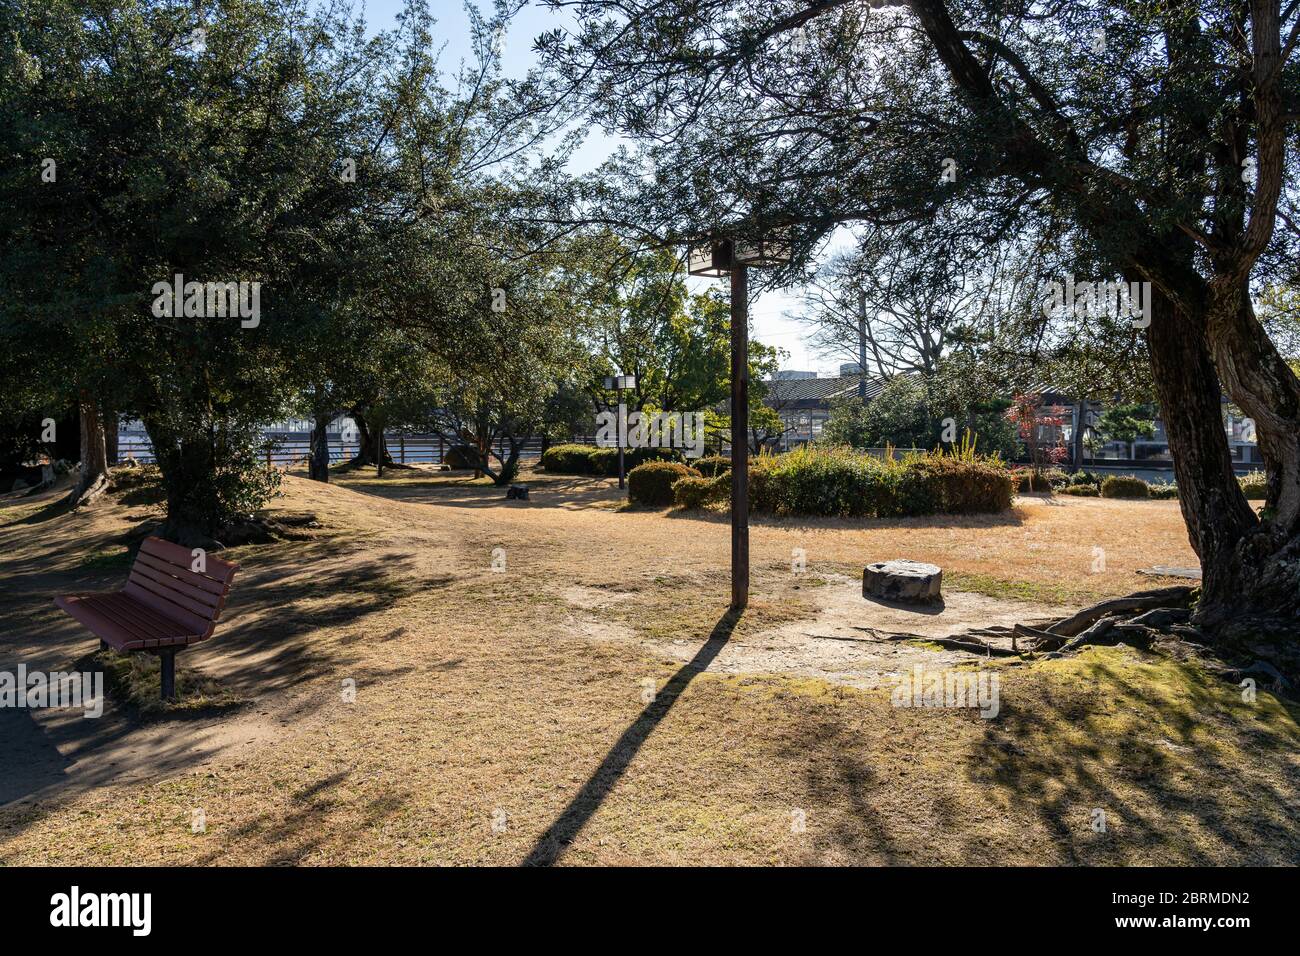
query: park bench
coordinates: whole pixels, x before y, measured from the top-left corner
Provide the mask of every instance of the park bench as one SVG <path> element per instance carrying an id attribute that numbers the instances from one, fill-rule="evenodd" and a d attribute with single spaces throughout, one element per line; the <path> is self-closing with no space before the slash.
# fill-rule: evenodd
<path id="1" fill-rule="evenodd" d="M 54 603 L 100 638 L 101 648 L 110 647 L 120 652 L 145 651 L 160 657 L 162 698 L 169 701 L 175 697 L 174 662 L 177 653 L 212 636 L 239 565 L 203 555 L 201 561 L 187 548 L 150 536 L 143 541 L 124 589 L 115 593 L 56 598 Z"/>

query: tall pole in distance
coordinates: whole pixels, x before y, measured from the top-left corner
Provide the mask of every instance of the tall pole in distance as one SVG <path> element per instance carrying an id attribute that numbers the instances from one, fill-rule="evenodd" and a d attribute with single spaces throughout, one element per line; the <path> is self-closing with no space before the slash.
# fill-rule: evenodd
<path id="1" fill-rule="evenodd" d="M 627 417 L 626 405 L 623 399 L 623 391 L 620 385 L 618 392 L 618 420 L 617 424 L 618 438 L 618 459 L 619 489 L 626 488 L 625 473 L 624 446 L 626 442 L 626 437 L 625 433 Z"/>
<path id="2" fill-rule="evenodd" d="M 730 274 L 731 282 L 731 465 L 732 487 L 731 516 L 732 546 L 731 550 L 732 610 L 741 610 L 747 606 L 749 586 L 748 467 L 748 355 L 747 266 L 734 261 Z"/>
<path id="3" fill-rule="evenodd" d="M 865 404 L 866 398 L 866 375 L 865 371 L 866 361 L 866 292 L 860 290 L 858 300 L 859 372 L 858 399 Z"/>

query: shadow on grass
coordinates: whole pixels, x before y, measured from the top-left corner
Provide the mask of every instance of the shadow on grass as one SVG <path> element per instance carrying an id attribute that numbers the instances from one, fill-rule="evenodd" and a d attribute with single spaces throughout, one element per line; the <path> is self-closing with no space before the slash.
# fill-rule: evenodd
<path id="1" fill-rule="evenodd" d="M 620 737 L 588 780 L 557 818 L 538 839 L 522 863 L 527 866 L 549 866 L 558 861 L 586 824 L 601 806 L 648 738 L 669 713 L 678 698 L 697 675 L 705 670 L 726 645 L 741 616 L 737 612 L 727 611 L 716 623 L 706 641 L 691 659 L 676 672 Z"/>

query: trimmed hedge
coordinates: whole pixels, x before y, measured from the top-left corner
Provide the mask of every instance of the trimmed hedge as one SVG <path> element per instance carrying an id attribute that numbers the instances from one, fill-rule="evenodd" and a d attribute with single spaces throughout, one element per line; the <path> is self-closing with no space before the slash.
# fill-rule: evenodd
<path id="1" fill-rule="evenodd" d="M 443 463 L 453 470 L 475 469 L 479 461 L 476 451 L 466 446 L 458 445 L 448 448 L 443 458 Z"/>
<path id="2" fill-rule="evenodd" d="M 1174 500 L 1179 497 L 1177 484 L 1173 482 L 1151 482 L 1149 486 L 1150 498 L 1158 500 Z"/>
<path id="3" fill-rule="evenodd" d="M 1100 491 L 1101 496 L 1105 498 L 1149 498 L 1151 489 L 1149 485 L 1141 479 L 1134 476 L 1122 475 L 1113 475 L 1106 478 L 1102 483 Z"/>
<path id="4" fill-rule="evenodd" d="M 698 509 L 708 504 L 728 501 L 732 481 L 728 471 L 713 477 L 681 477 L 672 484 L 673 499 L 676 506 L 688 509 Z"/>
<path id="5" fill-rule="evenodd" d="M 1261 471 L 1254 471 L 1238 478 L 1244 495 L 1249 500 L 1263 500 L 1267 498 L 1267 475 Z"/>
<path id="6" fill-rule="evenodd" d="M 541 466 L 546 472 L 558 474 L 612 476 L 618 474 L 618 449 L 591 445 L 563 444 L 551 447 L 541 456 Z M 673 461 L 679 457 L 680 452 L 675 449 L 651 448 L 624 449 L 625 469 L 629 471 L 645 462 L 662 460 Z"/>
<path id="7" fill-rule="evenodd" d="M 1069 496 L 1098 497 L 1100 493 L 1098 486 L 1091 484 L 1078 484 L 1076 485 L 1070 485 L 1061 489 L 1061 493 Z"/>
<path id="8" fill-rule="evenodd" d="M 701 457 L 691 464 L 706 477 L 715 477 L 721 474 L 729 473 L 731 468 L 731 460 L 729 456 L 713 455 Z"/>
<path id="9" fill-rule="evenodd" d="M 957 458 L 936 453 L 912 455 L 902 459 L 877 458 L 843 449 L 827 450 L 804 448 L 779 456 L 757 458 L 750 462 L 750 510 L 775 514 L 844 517 L 890 517 L 941 514 L 993 513 L 1009 509 L 1016 482 L 1000 459 Z"/>
<path id="10" fill-rule="evenodd" d="M 628 496 L 631 501 L 638 504 L 657 506 L 671 505 L 674 501 L 673 488 L 674 483 L 683 478 L 698 478 L 703 477 L 695 469 L 677 462 L 661 461 L 651 461 L 633 468 L 627 475 Z"/>
<path id="11" fill-rule="evenodd" d="M 1066 487 L 1069 483 L 1069 476 L 1059 469 L 1036 470 L 1029 468 L 1015 470 L 1013 474 L 1017 482 L 1017 493 L 1042 492 L 1050 494 L 1059 489 Z"/>
<path id="12" fill-rule="evenodd" d="M 591 457 L 592 446 L 573 444 L 562 444 L 548 448 L 541 456 L 541 467 L 548 472 L 560 474 L 591 474 Z"/>

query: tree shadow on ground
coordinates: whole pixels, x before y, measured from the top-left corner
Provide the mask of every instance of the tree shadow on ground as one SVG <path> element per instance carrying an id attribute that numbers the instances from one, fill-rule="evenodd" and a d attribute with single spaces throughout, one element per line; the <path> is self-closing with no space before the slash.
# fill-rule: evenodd
<path id="1" fill-rule="evenodd" d="M 715 624 L 708 638 L 692 658 L 677 670 L 636 719 L 622 734 L 584 785 L 555 820 L 537 840 L 522 864 L 528 866 L 550 866 L 558 861 L 591 818 L 597 812 L 648 738 L 668 714 L 680 696 L 695 677 L 706 669 L 726 645 L 741 615 L 736 612 L 727 611 Z"/>
<path id="2" fill-rule="evenodd" d="M 836 814 L 826 825 L 832 849 L 842 858 L 873 863 L 999 865 L 1032 863 L 1066 865 L 1293 865 L 1300 856 L 1300 773 L 1286 739 L 1300 710 L 1288 701 L 1271 704 L 1278 719 L 1265 734 L 1248 711 L 1236 712 L 1204 675 L 1172 666 L 1164 685 L 1134 679 L 1134 670 L 1098 660 L 1069 682 L 1029 673 L 1003 683 L 999 714 L 987 721 L 966 710 L 903 711 L 896 720 L 895 744 L 920 749 L 937 734 L 955 743 L 943 768 L 884 748 L 861 746 L 859 729 L 834 717 L 819 719 L 798 737 L 818 741 L 819 752 L 834 756 L 810 764 L 807 776 L 808 799 L 829 806 L 846 798 L 853 812 Z"/>

